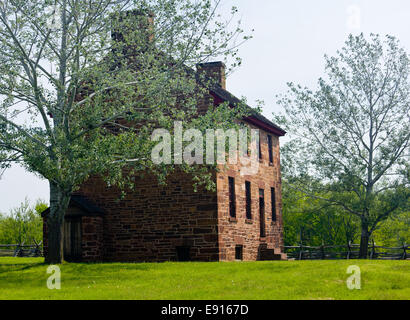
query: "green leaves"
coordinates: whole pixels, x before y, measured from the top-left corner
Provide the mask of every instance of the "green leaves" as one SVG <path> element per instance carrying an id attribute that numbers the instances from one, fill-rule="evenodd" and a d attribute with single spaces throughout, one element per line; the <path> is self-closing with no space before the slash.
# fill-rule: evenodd
<path id="1" fill-rule="evenodd" d="M 210 81 L 203 81 L 199 86 L 193 67 L 218 55 L 232 61 L 231 69 L 238 64 L 237 47 L 247 36 L 238 42 L 243 33 L 238 24 L 232 27 L 238 9 L 231 10 L 232 19 L 224 21 L 219 14 L 219 1 L 165 0 L 130 1 L 126 0 L 47 1 L 30 0 L 26 1 L 7 1 L 0 9 L 0 62 L 0 111 L 0 163 L 3 169 L 17 160 L 30 171 L 38 173 L 69 194 L 91 175 L 102 174 L 112 183 L 120 184 L 126 180 L 121 171 L 132 166 L 133 171 L 152 170 L 162 177 L 168 171 L 163 167 L 155 168 L 150 159 L 151 142 L 150 134 L 154 128 L 172 129 L 174 120 L 184 120 L 184 127 L 214 128 L 235 126 L 235 120 L 245 113 L 239 105 L 235 110 L 224 106 L 199 115 L 198 106 L 212 99 L 209 95 Z M 204 173 L 204 181 L 209 180 Z"/>
<path id="2" fill-rule="evenodd" d="M 371 35 L 367 39 L 363 34 L 356 36 L 350 35 L 342 49 L 338 51 L 336 57 L 325 57 L 325 66 L 326 76 L 318 80 L 318 89 L 314 91 L 290 83 L 288 94 L 279 97 L 278 103 L 286 110 L 281 122 L 294 140 L 282 149 L 284 175 L 290 181 L 305 179 L 307 175 L 322 182 L 320 189 L 301 187 L 313 197 L 315 192 L 331 191 L 331 197 L 322 195 L 328 202 L 360 217 L 372 230 L 383 220 L 403 206 L 409 195 L 401 190 L 409 190 L 408 176 L 410 137 L 410 87 L 409 74 L 410 68 L 409 57 L 394 37 L 387 36 L 383 39 L 377 35 Z"/>
<path id="3" fill-rule="evenodd" d="M 40 215 L 48 206 L 48 205 L 40 200 L 33 206 L 29 204 L 27 198 L 20 206 L 11 210 L 9 215 L 0 215 L 0 244 L 21 244 L 24 242 L 26 245 L 31 244 L 39 243 L 43 240 L 42 235 L 43 220 Z"/>

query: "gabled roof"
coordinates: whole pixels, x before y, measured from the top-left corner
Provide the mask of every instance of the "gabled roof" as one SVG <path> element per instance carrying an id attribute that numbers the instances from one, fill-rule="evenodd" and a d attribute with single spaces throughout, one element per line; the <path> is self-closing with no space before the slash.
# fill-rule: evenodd
<path id="1" fill-rule="evenodd" d="M 286 133 L 286 131 L 282 129 L 269 120 L 258 112 L 253 108 L 247 105 L 246 106 L 249 110 L 250 116 L 246 117 L 244 120 L 278 136 L 284 136 Z M 233 107 L 237 106 L 242 103 L 242 101 L 220 86 L 216 85 L 210 89 L 211 93 L 212 94 L 223 101 L 229 102 L 230 106 Z M 154 13 L 148 10 L 129 10 L 125 12 L 125 16 L 132 15 L 136 17 L 146 16 L 148 19 L 148 23 L 149 25 L 153 23 L 153 19 L 152 19 L 155 15 Z M 192 75 L 196 78 L 199 83 L 201 83 L 201 79 L 199 81 L 197 72 L 190 67 L 184 64 L 182 67 L 187 73 Z M 175 61 L 172 57 L 159 50 L 158 55 L 164 57 L 172 63 Z M 200 63 L 196 66 L 209 65 L 218 65 L 222 63 L 219 61 L 213 61 L 215 62 Z M 115 36 L 113 36 L 114 41 L 118 41 L 118 39 L 115 40 Z M 119 34 L 114 32 L 117 36 Z"/>
<path id="2" fill-rule="evenodd" d="M 249 113 L 249 116 L 242 119 L 266 131 L 278 136 L 284 136 L 286 133 L 286 131 L 276 125 L 261 114 L 256 110 L 248 105 L 244 105 Z M 243 104 L 243 102 L 238 98 L 225 89 L 221 87 L 221 85 L 215 82 L 209 89 L 211 94 L 216 98 L 217 102 L 228 102 L 231 107 L 233 108 Z M 200 85 L 207 87 L 199 77 L 198 72 L 186 66 L 183 66 L 188 74 L 192 74 Z M 218 61 L 214 62 L 209 62 L 196 65 L 203 67 L 204 65 L 211 66 L 220 65 L 224 63 Z M 212 82 L 210 78 L 206 75 L 204 75 L 206 80 Z"/>
<path id="3" fill-rule="evenodd" d="M 278 126 L 259 113 L 253 108 L 247 105 L 246 106 L 250 112 L 250 116 L 246 117 L 244 120 L 257 126 L 265 130 L 278 136 L 284 136 L 287 132 Z M 227 101 L 233 107 L 243 103 L 242 101 L 233 95 L 228 91 L 217 85 L 216 85 L 211 89 L 211 93 L 212 93 L 218 98 L 224 101 Z"/>
<path id="4" fill-rule="evenodd" d="M 87 216 L 100 215 L 104 214 L 103 210 L 96 206 L 86 198 L 84 196 L 78 195 L 72 195 L 71 198 L 69 206 L 75 206 L 79 208 L 84 211 L 84 212 Z M 40 216 L 45 217 L 50 212 L 50 208 L 48 208 L 40 214 L 42 215 Z"/>

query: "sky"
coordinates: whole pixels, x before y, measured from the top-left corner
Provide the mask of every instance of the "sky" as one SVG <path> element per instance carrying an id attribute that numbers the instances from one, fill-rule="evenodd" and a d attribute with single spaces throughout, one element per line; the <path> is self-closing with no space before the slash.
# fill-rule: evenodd
<path id="1" fill-rule="evenodd" d="M 324 54 L 334 55 L 343 45 L 350 33 L 356 34 L 362 32 L 366 35 L 373 33 L 396 36 L 406 50 L 410 53 L 410 1 L 405 0 L 258 0 L 224 0 L 222 9 L 228 13 L 232 5 L 238 6 L 244 30 L 254 30 L 253 38 L 241 47 L 239 53 L 243 60 L 242 66 L 227 78 L 227 89 L 239 97 L 245 96 L 249 104 L 253 105 L 256 100 L 263 100 L 265 104 L 263 111 L 264 115 L 271 119 L 273 114 L 281 110 L 276 103 L 276 95 L 286 92 L 286 82 L 292 82 L 314 88 L 318 78 L 324 74 Z M 33 203 L 38 199 L 49 200 L 49 183 L 17 166 L 7 170 L 0 180 L 0 212 L 6 213 L 21 203 L 26 198 Z"/>

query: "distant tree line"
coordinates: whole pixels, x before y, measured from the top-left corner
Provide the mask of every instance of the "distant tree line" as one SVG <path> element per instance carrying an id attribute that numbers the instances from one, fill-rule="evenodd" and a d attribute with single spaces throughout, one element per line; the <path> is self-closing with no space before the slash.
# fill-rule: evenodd
<path id="1" fill-rule="evenodd" d="M 20 206 L 11 210 L 8 214 L 0 213 L 0 244 L 35 244 L 35 242 L 39 243 L 43 238 L 43 230 L 42 228 L 43 224 L 41 216 L 41 212 L 45 210 L 48 206 L 44 201 L 38 200 L 35 205 L 30 205 L 29 201 L 26 199 Z"/>
<path id="2" fill-rule="evenodd" d="M 302 243 L 307 245 L 318 246 L 324 243 L 328 245 L 343 245 L 349 242 L 356 243 L 360 240 L 360 222 L 358 218 L 352 215 L 347 215 L 338 206 L 331 206 L 328 202 L 318 199 L 311 198 L 300 192 L 293 192 L 286 180 L 283 180 L 283 209 L 284 231 L 284 245 L 289 246 Z M 38 243 L 43 239 L 43 225 L 41 214 L 48 206 L 44 201 L 38 199 L 33 206 L 26 199 L 20 206 L 13 209 L 7 214 L 0 213 L 0 244 L 34 244 L 34 240 Z M 402 210 L 381 223 L 372 236 L 376 244 L 390 247 L 399 246 L 405 243 L 410 244 L 410 211 Z"/>
<path id="3" fill-rule="evenodd" d="M 283 210 L 284 232 L 284 242 L 285 246 L 292 246 L 302 243 L 306 245 L 319 246 L 323 243 L 327 245 L 344 245 L 350 243 L 359 243 L 361 234 L 360 219 L 353 215 L 346 215 L 343 209 L 337 206 L 332 205 L 327 201 L 316 198 L 309 197 L 300 191 L 294 191 L 285 179 L 283 182 Z M 410 244 L 410 211 L 402 209 L 380 223 L 372 235 L 370 240 L 379 245 L 390 247 L 400 246 L 404 243 Z"/>

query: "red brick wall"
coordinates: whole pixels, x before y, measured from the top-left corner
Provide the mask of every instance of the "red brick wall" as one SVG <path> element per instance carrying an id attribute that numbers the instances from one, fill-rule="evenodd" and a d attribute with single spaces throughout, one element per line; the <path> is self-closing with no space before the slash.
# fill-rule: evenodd
<path id="1" fill-rule="evenodd" d="M 100 216 L 93 216 L 89 217 L 85 216 L 82 219 L 82 262 L 98 262 L 102 261 L 103 257 L 103 218 Z"/>
<path id="2" fill-rule="evenodd" d="M 222 169 L 217 175 L 218 211 L 218 233 L 220 252 L 219 254 L 220 260 L 235 260 L 235 245 L 243 245 L 243 260 L 258 260 L 259 245 L 266 243 L 268 248 L 283 251 L 282 205 L 279 145 L 279 138 L 272 135 L 273 141 L 273 164 L 269 163 L 268 147 L 267 140 L 267 133 L 261 130 L 262 154 L 262 160 L 259 164 L 259 170 L 258 174 L 250 176 L 241 176 L 239 169 L 240 165 L 228 165 L 226 169 Z M 228 177 L 235 177 L 236 207 L 236 219 L 230 218 L 229 209 L 229 194 Z M 265 207 L 265 223 L 266 237 L 261 239 L 260 236 L 259 201 L 259 189 L 264 189 Z M 246 220 L 246 204 L 245 181 L 251 181 L 251 196 L 252 220 Z M 276 222 L 272 222 L 271 197 L 271 187 L 274 187 L 276 191 Z"/>
<path id="3" fill-rule="evenodd" d="M 46 257 L 48 252 L 48 233 L 47 218 L 45 215 L 43 218 L 43 253 L 44 257 Z"/>
<path id="4" fill-rule="evenodd" d="M 98 178 L 93 178 L 83 185 L 79 193 L 83 195 L 105 211 L 103 219 L 103 261 L 164 261 L 177 260 L 176 246 L 191 246 L 190 253 L 192 260 L 207 261 L 214 261 L 218 259 L 217 228 L 217 214 L 216 193 L 207 191 L 203 189 L 195 193 L 192 186 L 192 179 L 184 174 L 175 174 L 168 178 L 167 186 L 159 186 L 156 178 L 147 176 L 143 178 L 137 178 L 135 191 L 127 193 L 125 199 L 119 200 L 120 192 L 114 188 L 109 188 Z"/>
<path id="5" fill-rule="evenodd" d="M 235 260 L 235 245 L 243 245 L 243 260 L 258 260 L 260 245 L 265 243 L 268 248 L 283 252 L 283 239 L 279 139 L 273 135 L 274 161 L 269 164 L 268 148 L 266 132 L 261 131 L 263 160 L 259 164 L 259 173 L 251 176 L 240 176 L 240 165 L 229 165 L 216 174 L 217 192 L 212 192 L 201 189 L 194 193 L 191 177 L 181 173 L 170 176 L 165 186 L 159 186 L 156 178 L 151 176 L 137 177 L 135 190 L 127 194 L 125 198 L 120 200 L 120 192 L 114 188 L 110 188 L 99 178 L 94 177 L 88 180 L 78 192 L 105 211 L 103 217 L 82 217 L 83 245 L 82 243 L 83 261 L 162 261 L 177 260 L 176 246 L 191 246 L 190 253 L 192 260 L 206 261 Z M 236 219 L 229 218 L 228 176 L 235 177 L 236 201 Z M 266 237 L 260 239 L 259 202 L 259 189 L 265 189 L 265 215 Z M 245 181 L 251 181 L 252 209 L 252 220 L 246 220 Z M 277 215 L 276 223 L 272 221 L 271 202 L 271 187 L 275 187 Z M 47 252 L 47 230 L 46 219 L 44 219 L 44 251 Z"/>

